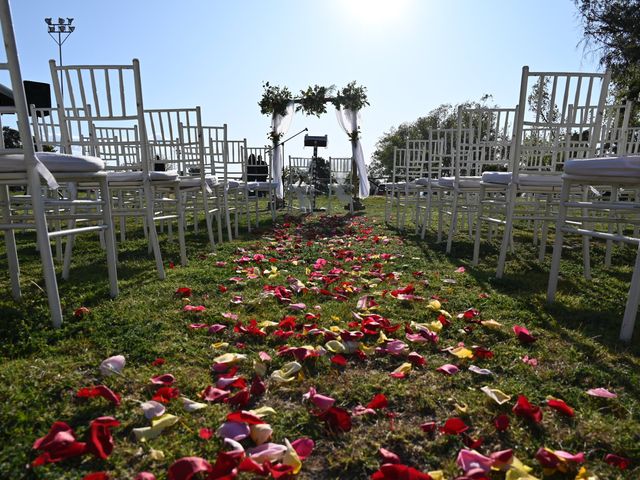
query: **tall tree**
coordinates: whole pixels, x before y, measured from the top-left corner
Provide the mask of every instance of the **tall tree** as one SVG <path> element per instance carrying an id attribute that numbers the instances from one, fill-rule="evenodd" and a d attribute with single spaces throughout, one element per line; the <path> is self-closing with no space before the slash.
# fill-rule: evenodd
<path id="1" fill-rule="evenodd" d="M 2 127 L 2 132 L 4 140 L 4 144 L 6 148 L 22 148 L 22 143 L 20 137 L 19 131 L 7 126 Z"/>
<path id="2" fill-rule="evenodd" d="M 636 102 L 640 101 L 640 0 L 574 0 L 583 22 L 585 40 L 587 47 L 593 46 L 595 52 L 599 52 L 601 63 L 611 69 L 612 77 L 615 87 L 615 93 L 618 100 L 627 99 Z"/>

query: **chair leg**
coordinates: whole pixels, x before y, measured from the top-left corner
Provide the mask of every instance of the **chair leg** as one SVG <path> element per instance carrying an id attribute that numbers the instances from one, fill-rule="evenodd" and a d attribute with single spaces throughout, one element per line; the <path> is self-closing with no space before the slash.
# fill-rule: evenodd
<path id="1" fill-rule="evenodd" d="M 590 249 L 590 237 L 586 236 L 582 236 L 583 267 L 583 275 L 586 280 L 591 280 L 592 278 L 591 272 Z M 583 202 L 588 200 L 588 192 L 585 187 L 582 197 Z M 581 213 L 584 220 L 588 217 L 588 209 L 582 209 Z M 588 222 L 583 221 L 583 228 L 589 229 Z"/>
<path id="2" fill-rule="evenodd" d="M 606 268 L 610 268 L 611 266 L 613 242 L 612 240 L 606 240 L 606 247 L 604 263 Z M 611 234 L 613 233 L 615 225 L 612 221 L 615 216 L 613 209 L 609 211 L 608 233 Z M 615 203 L 618 199 L 618 187 L 613 187 L 611 192 L 610 201 Z"/>
<path id="3" fill-rule="evenodd" d="M 101 182 L 100 186 L 101 188 L 103 223 L 109 227 L 104 232 L 104 237 L 106 250 L 107 264 L 110 288 L 110 297 L 116 298 L 119 292 L 117 276 L 117 253 L 115 237 L 114 225 L 111 202 L 111 195 L 109 191 L 107 178 L 105 177 Z"/>
<path id="4" fill-rule="evenodd" d="M 68 235 L 66 238 L 66 243 L 64 251 L 64 256 L 62 274 L 62 280 L 68 280 L 70 275 L 70 267 L 73 249 L 75 241 L 75 235 Z M 77 189 L 74 184 L 69 184 L 68 192 L 71 200 L 77 200 Z M 73 204 L 70 208 L 70 213 L 72 217 L 76 214 L 77 208 Z M 68 223 L 69 228 L 75 228 L 76 222 L 73 218 Z"/>
<path id="5" fill-rule="evenodd" d="M 45 284 L 52 323 L 55 329 L 61 326 L 63 318 L 51 248 L 50 244 L 43 200 L 42 196 L 37 194 L 37 187 L 32 189 L 33 193 L 31 197 L 37 237 Z M 38 174 L 34 169 L 28 173 L 29 177 L 29 185 L 33 187 L 40 185 L 40 179 Z"/>
<path id="6" fill-rule="evenodd" d="M 640 244 L 639 244 L 637 253 L 630 287 L 629 291 L 624 315 L 620 333 L 620 340 L 627 342 L 631 340 L 636 319 L 638 307 L 640 300 Z"/>
<path id="7" fill-rule="evenodd" d="M 515 208 L 516 194 L 516 185 L 510 186 L 506 195 L 507 200 L 506 211 L 506 217 L 502 241 L 499 256 L 496 274 L 496 278 L 502 278 L 505 269 L 506 257 L 509 249 L 509 245 L 513 243 L 512 237 L 513 217 Z"/>
<path id="8" fill-rule="evenodd" d="M 445 195 L 444 194 L 440 197 L 438 204 L 438 216 L 437 237 L 436 242 L 439 243 L 442 241 L 443 226 L 444 216 L 444 199 L 441 197 Z"/>
<path id="9" fill-rule="evenodd" d="M 214 236 L 212 223 L 213 221 L 212 215 L 209 211 L 209 200 L 207 197 L 207 192 L 203 190 L 202 195 L 203 205 L 203 209 L 205 213 L 205 221 L 211 250 L 214 251 L 216 246 Z M 220 227 L 220 223 L 218 220 L 218 227 Z"/>
<path id="10" fill-rule="evenodd" d="M 162 257 L 159 245 L 159 241 L 154 218 L 155 214 L 155 205 L 153 187 L 147 184 L 144 188 L 144 192 L 146 201 L 146 219 L 148 228 L 149 242 L 155 259 L 157 272 L 160 279 L 163 280 L 166 278 Z"/>
<path id="11" fill-rule="evenodd" d="M 430 186 L 427 187 L 426 197 L 425 214 L 423 215 L 422 228 L 421 226 L 420 239 L 424 240 L 428 226 L 430 226 L 431 219 L 431 215 L 432 201 L 433 193 Z"/>
<path id="12" fill-rule="evenodd" d="M 451 253 L 452 243 L 454 233 L 457 229 L 458 213 L 458 198 L 460 194 L 454 191 L 452 194 L 453 195 L 452 208 L 451 221 L 447 239 L 446 249 L 446 253 L 449 254 Z"/>
<path id="13" fill-rule="evenodd" d="M 540 237 L 539 252 L 538 258 L 539 262 L 543 262 L 545 257 L 547 241 L 548 231 L 548 224 L 549 220 L 546 219 L 550 217 L 551 205 L 553 194 L 548 193 L 546 196 L 544 219 L 542 220 L 542 224 Z"/>
<path id="14" fill-rule="evenodd" d="M 7 259 L 11 283 L 11 287 L 12 295 L 15 300 L 20 300 L 21 296 L 20 280 L 20 269 L 14 231 L 13 229 L 5 230 L 5 241 L 7 253 Z M 3 185 L 0 189 L 0 200 L 3 205 L 3 214 L 4 222 L 8 224 L 11 223 L 11 213 L 9 187 Z"/>
<path id="15" fill-rule="evenodd" d="M 555 295 L 557 288 L 561 255 L 562 255 L 562 250 L 564 234 L 563 228 L 567 217 L 567 208 L 566 203 L 569 199 L 569 195 L 571 186 L 569 181 L 565 180 L 563 183 L 559 201 L 559 208 L 555 231 L 555 237 L 547 292 L 547 302 L 552 303 L 555 299 Z"/>
<path id="16" fill-rule="evenodd" d="M 187 264 L 186 246 L 185 239 L 185 230 L 184 226 L 185 218 L 185 211 L 184 206 L 180 192 L 179 184 L 177 184 L 174 189 L 174 193 L 176 200 L 175 207 L 176 205 L 178 236 L 180 258 L 181 266 L 186 266 Z M 171 225 L 171 222 L 168 223 Z"/>
<path id="17" fill-rule="evenodd" d="M 477 215 L 475 236 L 472 263 L 473 267 L 478 265 L 481 236 L 482 226 L 482 219 L 484 215 L 484 203 L 483 201 L 485 193 L 485 187 L 481 184 L 478 201 Z M 487 223 L 490 232 L 491 226 L 490 222 Z"/>
<path id="18" fill-rule="evenodd" d="M 124 215 L 119 216 L 120 234 L 120 241 L 125 243 L 126 239 L 126 219 Z M 120 211 L 124 210 L 125 206 L 125 202 L 123 197 L 124 193 L 120 190 L 118 197 L 118 207 Z"/>

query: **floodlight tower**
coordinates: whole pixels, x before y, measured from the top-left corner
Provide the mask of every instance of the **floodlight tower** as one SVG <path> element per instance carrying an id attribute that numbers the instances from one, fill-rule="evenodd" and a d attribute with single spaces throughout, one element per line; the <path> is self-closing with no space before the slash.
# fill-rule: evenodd
<path id="1" fill-rule="evenodd" d="M 75 26 L 72 25 L 74 18 L 66 18 L 59 17 L 55 23 L 51 17 L 44 19 L 48 27 L 48 32 L 51 38 L 55 41 L 59 48 L 59 65 L 62 66 L 62 46 L 73 32 L 75 31 Z M 63 83 L 63 74 L 60 70 L 60 79 L 61 93 L 63 94 L 64 90 Z"/>

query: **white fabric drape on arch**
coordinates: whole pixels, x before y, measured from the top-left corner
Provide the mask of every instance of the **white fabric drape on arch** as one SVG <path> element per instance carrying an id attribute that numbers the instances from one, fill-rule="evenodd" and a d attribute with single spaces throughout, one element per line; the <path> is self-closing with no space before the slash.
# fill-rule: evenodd
<path id="1" fill-rule="evenodd" d="M 370 188 L 365 161 L 360 140 L 351 141 L 352 145 L 352 154 L 355 161 L 358 172 L 359 184 L 359 197 L 363 199 L 368 197 Z M 348 135 L 352 135 L 353 133 L 358 131 L 358 126 L 360 119 L 360 112 L 341 108 L 336 110 L 336 116 L 341 127 Z"/>
<path id="2" fill-rule="evenodd" d="M 287 106 L 285 117 L 274 113 L 272 117 L 271 128 L 272 132 L 279 134 L 280 139 L 276 144 L 274 141 L 273 158 L 273 170 L 272 174 L 273 180 L 276 184 L 276 196 L 280 199 L 284 198 L 284 188 L 282 179 L 283 171 L 282 144 L 281 146 L 280 141 L 282 139 L 289 129 L 292 121 L 294 110 L 294 102 L 290 102 Z"/>

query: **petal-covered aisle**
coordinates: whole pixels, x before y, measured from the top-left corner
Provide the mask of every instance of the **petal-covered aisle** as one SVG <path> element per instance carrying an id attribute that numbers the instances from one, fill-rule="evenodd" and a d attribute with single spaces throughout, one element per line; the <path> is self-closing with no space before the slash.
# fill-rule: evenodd
<path id="1" fill-rule="evenodd" d="M 138 479 L 257 478 L 487 479 L 530 480 L 548 477 L 582 480 L 635 477 L 640 451 L 638 378 L 625 378 L 618 353 L 554 322 L 530 299 L 509 298 L 466 266 L 455 264 L 425 245 L 397 236 L 373 217 L 313 217 L 287 220 L 227 255 L 203 255 L 198 264 L 175 275 L 163 299 L 149 300 L 162 305 L 164 324 L 155 320 L 149 354 L 118 340 L 83 359 L 83 367 L 66 376 L 51 409 L 57 416 L 55 422 L 37 422 L 31 438 L 32 450 L 21 452 L 30 463 L 24 473 L 34 478 Z M 90 318 L 93 313 L 87 308 L 76 311 L 79 318 Z M 129 308 L 146 308 L 133 302 Z"/>

